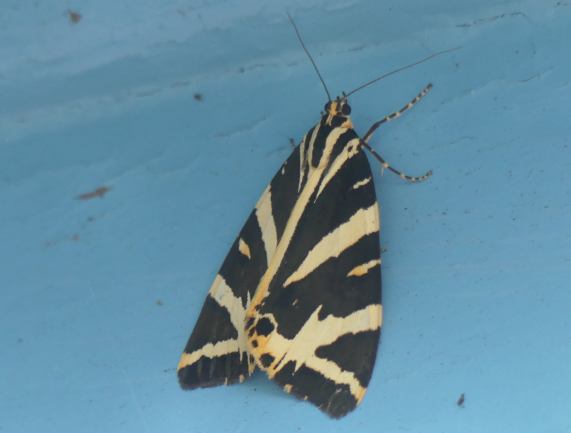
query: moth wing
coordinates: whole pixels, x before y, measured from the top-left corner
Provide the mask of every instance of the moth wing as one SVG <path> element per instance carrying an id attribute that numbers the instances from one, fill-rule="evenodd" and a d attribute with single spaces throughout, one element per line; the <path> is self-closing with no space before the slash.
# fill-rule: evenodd
<path id="1" fill-rule="evenodd" d="M 333 417 L 342 417 L 357 406 L 363 398 L 372 373 L 380 334 L 381 318 L 381 285 L 379 231 L 379 210 L 369 163 L 360 147 L 351 145 L 351 140 L 324 173 L 312 175 L 321 177 L 315 180 L 309 175 L 306 185 L 314 185 L 309 199 L 289 239 L 284 236 L 280 241 L 281 247 L 286 248 L 280 263 L 269 263 L 275 270 L 265 297 L 254 301 L 248 312 L 247 328 L 249 349 L 260 367 L 287 392 L 309 401 Z"/>
<path id="2" fill-rule="evenodd" d="M 255 370 L 255 362 L 247 353 L 247 340 L 244 330 L 245 314 L 260 279 L 266 270 L 273 254 L 297 193 L 297 184 L 299 177 L 299 148 L 296 148 L 274 177 L 262 195 L 233 244 L 209 291 L 194 329 L 187 343 L 178 365 L 177 372 L 182 388 L 189 389 L 242 382 Z"/>

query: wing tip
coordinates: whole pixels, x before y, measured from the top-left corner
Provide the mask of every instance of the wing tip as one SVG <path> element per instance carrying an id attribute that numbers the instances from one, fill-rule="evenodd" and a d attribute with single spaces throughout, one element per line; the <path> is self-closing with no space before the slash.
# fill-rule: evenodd
<path id="1" fill-rule="evenodd" d="M 191 390 L 203 388 L 209 388 L 224 385 L 231 385 L 239 383 L 243 383 L 246 379 L 245 375 L 241 375 L 238 377 L 214 378 L 210 380 L 197 382 L 189 380 L 179 373 L 178 375 L 178 379 L 180 387 L 184 390 Z"/>
<path id="2" fill-rule="evenodd" d="M 297 372 L 293 370 L 294 366 L 293 362 L 289 362 L 273 377 L 269 377 L 282 387 L 285 392 L 294 396 L 300 400 L 307 401 L 311 403 L 330 417 L 336 419 L 342 418 L 355 409 L 360 403 L 367 388 L 363 388 L 363 394 L 358 398 L 352 394 L 350 386 L 344 383 L 340 383 L 324 377 L 318 372 L 303 365 Z"/>
<path id="3" fill-rule="evenodd" d="M 182 389 L 187 390 L 212 387 L 223 385 L 229 385 L 244 382 L 251 374 L 247 358 L 240 361 L 227 356 L 211 358 L 203 357 L 191 364 L 182 366 L 177 369 L 177 375 L 179 383 Z"/>
<path id="4" fill-rule="evenodd" d="M 284 391 L 302 401 L 307 401 L 311 403 L 332 419 L 340 419 L 344 417 L 354 410 L 360 403 L 348 392 L 344 392 L 342 388 L 338 388 L 336 392 L 330 396 L 328 400 L 321 402 L 314 398 L 306 394 L 290 384 L 282 385 Z"/>

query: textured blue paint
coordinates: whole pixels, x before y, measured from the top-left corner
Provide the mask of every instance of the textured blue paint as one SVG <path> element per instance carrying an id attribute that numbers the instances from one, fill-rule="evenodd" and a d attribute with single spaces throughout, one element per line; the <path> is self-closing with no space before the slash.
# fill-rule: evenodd
<path id="1" fill-rule="evenodd" d="M 0 17 L 0 256 L 0 345 L 0 431 L 13 432 L 380 432 L 571 432 L 571 291 L 571 249 L 570 58 L 571 3 L 562 0 L 386 1 L 317 0 L 288 2 L 145 0 L 118 2 L 4 0 Z M 380 130 L 373 143 L 390 162 L 414 175 L 432 167 L 435 177 L 422 185 L 406 185 L 390 174 L 376 176 L 383 217 L 385 323 L 380 354 L 370 389 L 361 408 L 341 421 L 331 421 L 312 407 L 288 397 L 260 374 L 241 386 L 186 392 L 179 391 L 174 369 L 207 290 L 229 246 L 261 191 L 290 151 L 289 137 L 297 139 L 316 121 L 324 101 L 323 92 L 286 19 L 285 10 L 293 14 L 333 93 L 351 89 L 376 75 L 436 51 L 460 45 L 463 49 L 392 77 L 352 97 L 354 121 L 362 133 L 372 121 L 404 104 L 430 80 L 436 88 L 416 109 Z M 83 202 L 75 198 L 102 185 L 112 189 L 103 197 Z M 69 23 L 67 9 L 82 13 L 79 24 Z M 461 393 L 466 395 L 464 409 L 455 404 Z M 204 95 L 202 103 L 192 98 L 195 91 Z"/>

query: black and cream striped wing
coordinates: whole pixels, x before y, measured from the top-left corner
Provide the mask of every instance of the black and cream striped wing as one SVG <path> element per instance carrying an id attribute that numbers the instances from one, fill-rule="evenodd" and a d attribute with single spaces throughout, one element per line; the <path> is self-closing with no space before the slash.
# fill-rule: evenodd
<path id="1" fill-rule="evenodd" d="M 328 127 L 322 123 L 313 130 L 313 139 L 305 140 L 300 152 L 301 167 L 297 198 L 268 268 L 265 272 L 247 312 L 248 349 L 262 369 L 288 392 L 313 403 L 333 417 L 341 417 L 356 407 L 363 397 L 370 379 L 376 355 L 381 323 L 381 298 L 379 224 L 379 210 L 369 163 L 360 146 L 358 137 L 352 129 Z"/>
<path id="2" fill-rule="evenodd" d="M 262 195 L 233 244 L 210 289 L 194 329 L 186 345 L 178 366 L 178 375 L 181 386 L 189 389 L 241 382 L 253 372 L 256 362 L 248 355 L 244 325 L 246 312 L 260 279 L 267 269 L 268 263 L 273 255 L 298 193 L 299 166 L 299 146 L 282 166 Z"/>

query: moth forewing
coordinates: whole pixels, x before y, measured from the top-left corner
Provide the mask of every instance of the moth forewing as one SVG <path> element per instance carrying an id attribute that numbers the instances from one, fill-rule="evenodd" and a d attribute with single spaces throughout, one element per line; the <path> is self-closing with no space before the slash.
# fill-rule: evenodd
<path id="1" fill-rule="evenodd" d="M 302 142 L 299 151 L 304 156 L 299 171 L 299 192 L 268 268 L 262 277 L 247 312 L 246 326 L 249 351 L 262 369 L 288 392 L 313 403 L 332 416 L 339 417 L 354 409 L 363 397 L 370 378 L 376 354 L 381 321 L 380 288 L 379 210 L 371 175 L 371 170 L 348 116 L 342 115 L 340 102 L 324 115 L 320 122 Z"/>
<path id="2" fill-rule="evenodd" d="M 411 183 L 425 180 L 432 172 L 418 177 L 408 176 L 389 165 L 368 143 L 379 126 L 398 117 L 421 100 L 433 86 L 428 86 L 400 110 L 385 117 L 373 124 L 361 139 L 353 128 L 347 96 L 401 70 L 412 67 L 451 50 L 446 50 L 380 76 L 333 100 L 291 17 L 289 18 L 303 47 L 309 57 L 324 87 L 328 100 L 320 122 L 310 129 L 266 188 L 239 234 L 214 281 L 178 366 L 179 381 L 184 388 L 204 387 L 245 381 L 257 365 L 287 392 L 312 403 L 334 418 L 343 417 L 362 401 L 370 380 L 376 356 L 382 321 L 381 291 L 380 222 L 379 209 L 370 167 L 363 149 L 367 149 L 386 168 Z"/>

